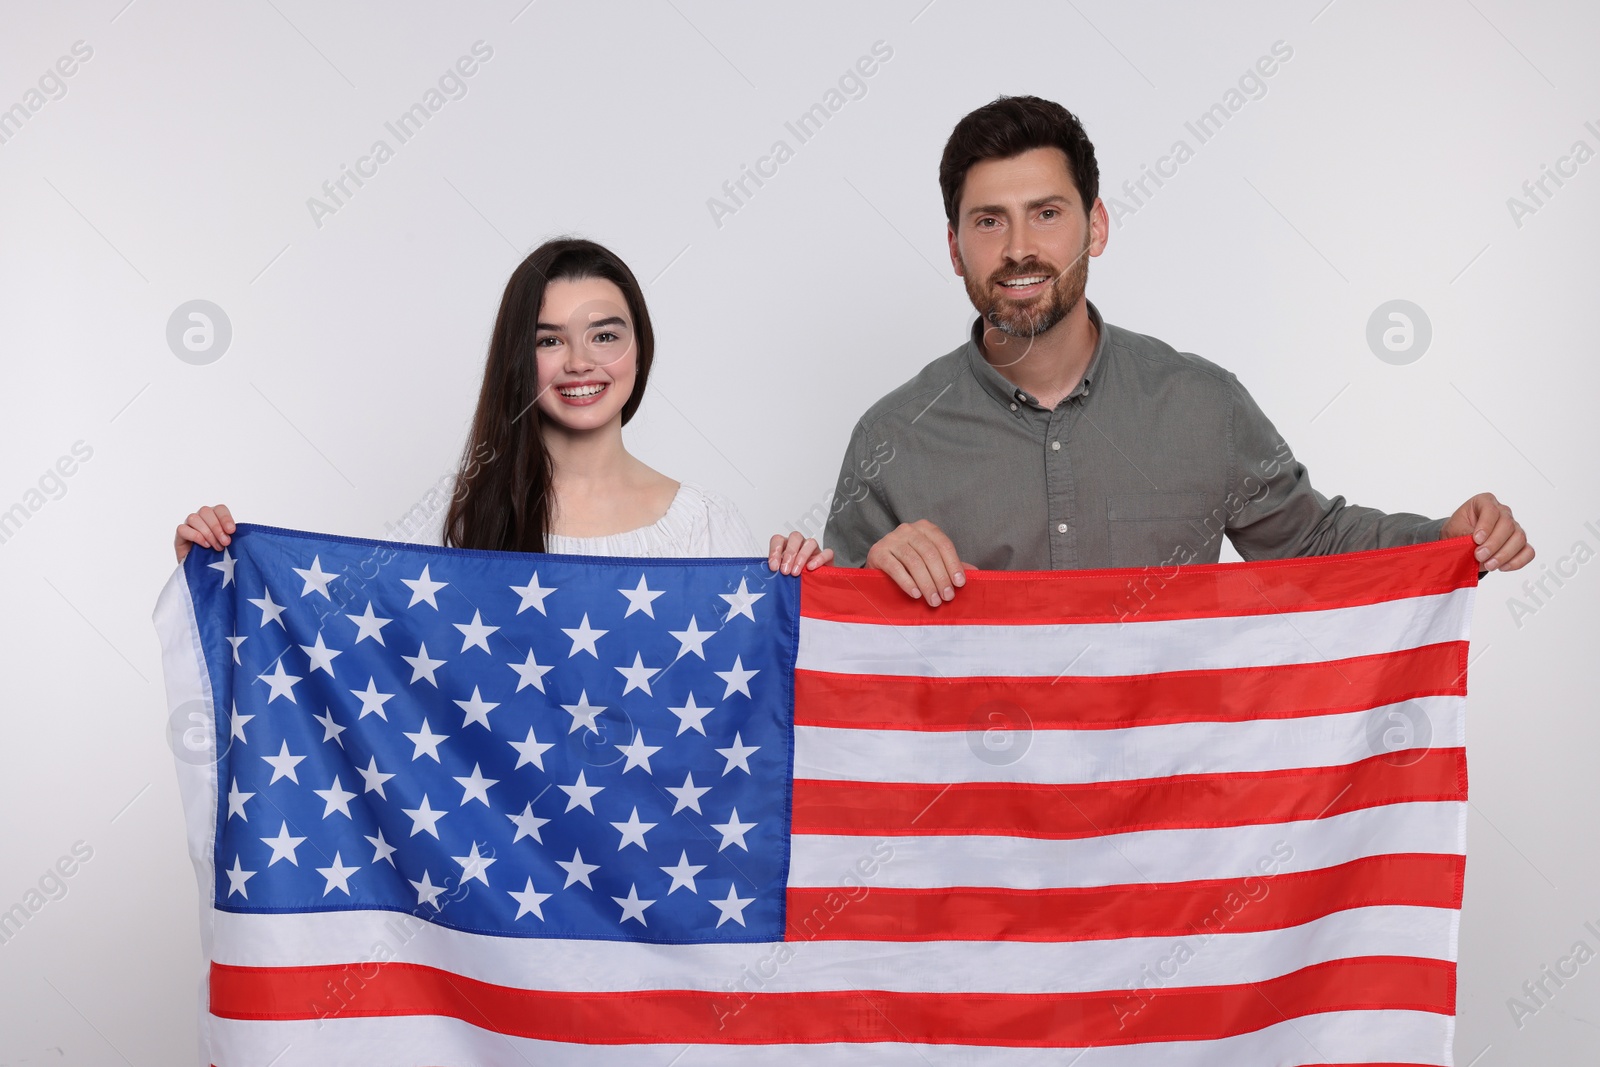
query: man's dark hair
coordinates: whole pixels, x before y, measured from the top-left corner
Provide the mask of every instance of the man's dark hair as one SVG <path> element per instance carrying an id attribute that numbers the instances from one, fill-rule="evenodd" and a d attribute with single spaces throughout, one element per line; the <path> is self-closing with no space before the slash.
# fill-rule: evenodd
<path id="1" fill-rule="evenodd" d="M 1077 117 L 1058 103 L 1033 96 L 1002 96 L 964 116 L 957 124 L 945 146 L 938 173 L 948 221 L 954 228 L 966 175 L 973 165 L 984 160 L 1009 158 L 1034 148 L 1055 147 L 1062 150 L 1087 215 L 1098 195 L 1098 168 L 1093 147 Z"/>

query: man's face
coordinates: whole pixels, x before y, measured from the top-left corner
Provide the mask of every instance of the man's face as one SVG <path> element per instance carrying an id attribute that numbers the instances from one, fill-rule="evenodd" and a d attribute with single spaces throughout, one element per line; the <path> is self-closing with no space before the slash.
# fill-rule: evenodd
<path id="1" fill-rule="evenodd" d="M 1089 257 L 1102 254 L 1109 226 L 1104 205 L 1097 199 L 1087 216 L 1064 153 L 1055 147 L 1035 148 L 1013 157 L 979 162 L 967 171 L 955 226 L 947 232 L 955 272 L 963 278 L 968 296 L 987 324 L 1015 337 L 1031 337 L 1046 332 L 1072 312 L 1084 295 Z"/>

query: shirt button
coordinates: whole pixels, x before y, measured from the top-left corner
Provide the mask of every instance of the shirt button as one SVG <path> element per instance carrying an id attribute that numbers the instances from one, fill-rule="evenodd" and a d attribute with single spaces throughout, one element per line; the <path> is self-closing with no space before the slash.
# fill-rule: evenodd
<path id="1" fill-rule="evenodd" d="M 1011 411 L 1015 411 L 1018 410 L 1018 405 L 1014 402 L 1009 405 Z"/>
<path id="2" fill-rule="evenodd" d="M 1056 530 L 1060 533 L 1065 533 L 1068 529 L 1068 525 L 1065 523 L 1059 523 Z"/>
<path id="3" fill-rule="evenodd" d="M 1053 451 L 1059 451 L 1061 446 L 1058 440 L 1056 440 L 1051 442 L 1051 447 Z"/>

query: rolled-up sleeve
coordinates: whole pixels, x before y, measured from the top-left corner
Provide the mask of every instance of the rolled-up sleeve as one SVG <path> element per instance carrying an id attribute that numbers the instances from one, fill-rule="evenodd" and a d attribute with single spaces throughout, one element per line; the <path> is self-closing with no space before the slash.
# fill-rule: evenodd
<path id="1" fill-rule="evenodd" d="M 879 469 L 884 461 L 881 449 L 874 441 L 864 421 L 858 421 L 852 432 L 829 506 L 829 516 L 825 526 L 824 546 L 835 551 L 834 565 L 844 567 L 860 567 L 865 565 L 866 556 L 874 544 L 899 524 L 884 494 Z"/>
<path id="2" fill-rule="evenodd" d="M 1295 459 L 1289 446 L 1241 383 L 1230 374 L 1232 393 L 1230 483 L 1242 503 L 1226 528 L 1228 537 L 1244 560 L 1314 556 L 1415 544 L 1439 539 L 1445 521 L 1411 513 L 1388 513 L 1346 502 L 1342 496 L 1326 497 L 1313 487 L 1306 467 Z"/>

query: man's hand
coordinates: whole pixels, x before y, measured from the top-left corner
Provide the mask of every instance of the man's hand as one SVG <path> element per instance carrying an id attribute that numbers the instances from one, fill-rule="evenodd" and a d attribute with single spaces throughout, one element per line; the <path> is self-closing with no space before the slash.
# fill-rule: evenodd
<path id="1" fill-rule="evenodd" d="M 1458 508 L 1442 527 L 1441 538 L 1472 536 L 1479 545 L 1474 554 L 1484 571 L 1502 570 L 1509 571 L 1522 568 L 1534 558 L 1536 552 L 1528 542 L 1522 526 L 1514 520 L 1510 508 L 1498 501 L 1492 493 L 1481 493 L 1471 498 Z"/>
<path id="2" fill-rule="evenodd" d="M 865 567 L 884 571 L 911 597 L 923 597 L 931 608 L 953 599 L 955 589 L 965 583 L 964 569 L 977 569 L 961 562 L 952 541 L 934 524 L 926 519 L 910 523 L 903 523 L 880 540 L 868 551 Z"/>

